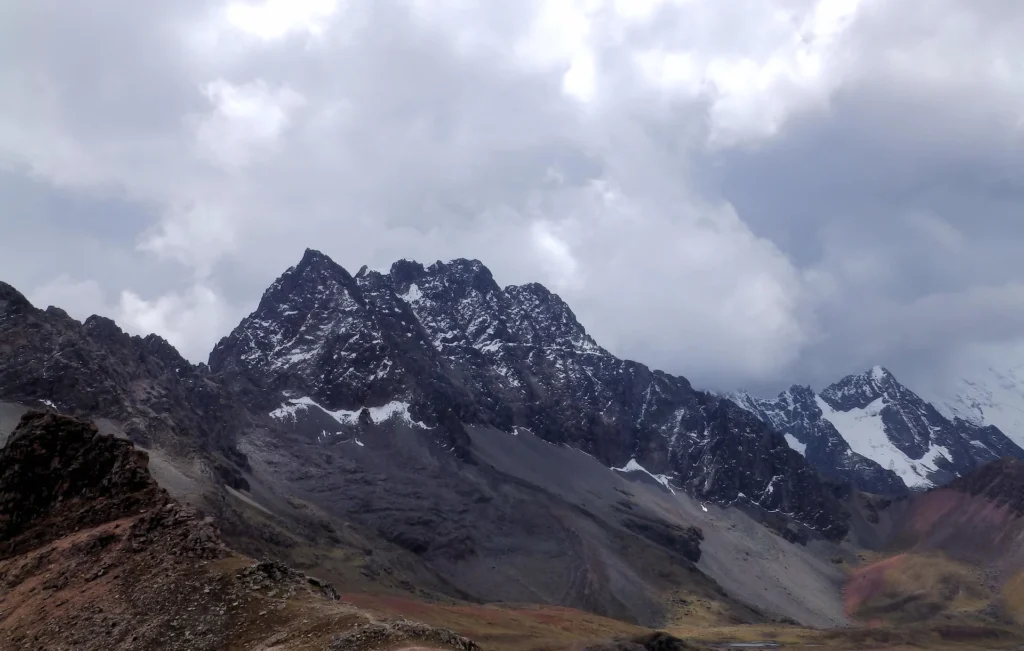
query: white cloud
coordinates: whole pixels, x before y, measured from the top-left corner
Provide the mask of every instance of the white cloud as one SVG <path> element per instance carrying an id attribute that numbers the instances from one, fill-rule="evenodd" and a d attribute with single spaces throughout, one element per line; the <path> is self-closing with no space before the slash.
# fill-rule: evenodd
<path id="1" fill-rule="evenodd" d="M 556 261 L 562 259 L 568 250 L 586 252 L 571 268 L 582 281 L 565 287 L 562 293 L 596 337 L 618 350 L 628 351 L 644 359 L 686 359 L 708 381 L 720 382 L 735 376 L 761 381 L 794 360 L 813 334 L 814 322 L 800 310 L 804 289 L 801 275 L 774 245 L 756 237 L 727 205 L 712 205 L 691 197 L 667 207 L 654 207 L 644 199 L 634 199 L 609 184 L 598 184 L 579 191 L 558 209 L 570 205 L 558 227 L 559 238 L 546 244 Z M 563 271 L 558 269 L 552 280 L 558 281 Z"/>
<path id="2" fill-rule="evenodd" d="M 546 271 L 549 280 L 557 291 L 579 286 L 582 279 L 578 277 L 579 265 L 570 248 L 563 239 L 554 232 L 558 227 L 546 221 L 536 221 L 531 226 L 531 239 L 542 265 Z"/>
<path id="3" fill-rule="evenodd" d="M 171 206 L 156 227 L 145 233 L 138 245 L 141 250 L 155 253 L 162 258 L 176 261 L 190 269 L 200 278 L 209 275 L 215 263 L 235 247 L 236 230 L 240 225 L 224 204 L 215 199 L 196 197 L 196 203 L 180 206 Z"/>
<path id="4" fill-rule="evenodd" d="M 233 27 L 243 32 L 265 40 L 276 40 L 297 32 L 317 37 L 322 34 L 328 22 L 338 9 L 338 0 L 264 0 L 260 2 L 243 1 L 229 3 L 224 10 L 226 20 Z"/>
<path id="5" fill-rule="evenodd" d="M 229 308 L 218 293 L 209 285 L 197 284 L 183 292 L 170 292 L 150 301 L 129 290 L 121 292 L 116 321 L 129 332 L 140 334 L 155 332 L 162 336 L 188 358 L 194 360 L 205 360 L 211 347 L 210 342 L 218 340 L 235 325 L 234 321 L 240 316 Z"/>
<path id="6" fill-rule="evenodd" d="M 273 147 L 289 124 L 289 113 L 304 103 L 303 97 L 289 87 L 271 88 L 261 79 L 238 85 L 218 79 L 205 85 L 203 91 L 213 106 L 210 113 L 197 119 L 195 130 L 196 141 L 201 150 L 220 164 L 228 168 L 241 167 L 251 162 L 261 149 L 265 150 Z"/>

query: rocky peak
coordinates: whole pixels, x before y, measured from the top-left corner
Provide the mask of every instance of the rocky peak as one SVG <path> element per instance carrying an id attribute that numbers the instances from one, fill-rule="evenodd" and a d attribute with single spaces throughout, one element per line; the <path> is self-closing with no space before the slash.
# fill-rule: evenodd
<path id="1" fill-rule="evenodd" d="M 336 352 L 325 348 L 326 340 L 340 331 L 344 331 L 365 312 L 365 302 L 356 280 L 342 267 L 318 251 L 307 249 L 299 263 L 289 269 L 268 288 L 255 311 L 240 323 L 231 334 L 220 341 L 211 353 L 208 363 L 213 371 L 257 369 L 262 373 L 286 366 L 299 365 L 310 375 L 320 357 Z"/>
<path id="2" fill-rule="evenodd" d="M 392 279 L 396 287 L 402 287 L 407 288 L 410 283 L 416 282 L 425 276 L 426 270 L 421 263 L 404 259 L 402 259 L 393 263 L 389 271 L 389 275 Z"/>
<path id="3" fill-rule="evenodd" d="M 130 346 L 131 337 L 120 328 L 112 319 L 97 315 L 92 315 L 83 323 L 83 327 L 86 334 L 95 340 L 106 345 L 112 345 L 125 347 Z"/>
<path id="4" fill-rule="evenodd" d="M 45 313 L 54 317 L 64 320 L 73 320 L 71 316 L 64 310 L 58 307 L 54 306 L 49 306 L 45 309 Z"/>
<path id="5" fill-rule="evenodd" d="M 142 355 L 158 362 L 168 369 L 180 372 L 193 367 L 168 341 L 156 334 L 150 334 L 144 337 L 132 338 Z"/>
<path id="6" fill-rule="evenodd" d="M 512 303 L 512 326 L 520 336 L 529 341 L 544 345 L 572 348 L 588 352 L 598 352 L 602 350 L 588 334 L 571 309 L 560 297 L 538 283 L 531 283 L 521 286 L 508 286 L 505 291 Z"/>
<path id="7" fill-rule="evenodd" d="M 140 509 L 150 508 L 164 503 L 168 498 L 148 473 L 148 456 L 127 441 L 99 434 L 94 425 L 77 419 L 50 413 L 30 412 L 25 415 L 0 452 L 0 545 L 3 556 L 19 553 L 77 530 L 139 513 Z"/>
<path id="8" fill-rule="evenodd" d="M 500 291 L 499 287 L 496 283 L 490 270 L 478 260 L 472 259 L 457 258 L 450 261 L 446 264 L 439 261 L 434 263 L 428 270 L 435 275 L 446 277 L 452 285 L 461 286 L 485 294 Z"/>
<path id="9" fill-rule="evenodd" d="M 13 313 L 29 309 L 33 309 L 33 307 L 26 297 L 9 284 L 0 281 L 0 315 L 10 312 Z"/>
<path id="10" fill-rule="evenodd" d="M 822 399 L 835 409 L 846 411 L 853 409 L 862 409 L 887 394 L 897 393 L 902 387 L 888 370 L 880 366 L 876 366 L 870 370 L 863 373 L 848 376 L 828 387 L 821 392 Z"/>
<path id="11" fill-rule="evenodd" d="M 296 271 L 301 275 L 311 268 L 315 269 L 317 268 L 344 271 L 342 267 L 336 263 L 330 257 L 318 250 L 310 248 L 306 248 L 302 257 L 299 262 L 295 267 Z"/>

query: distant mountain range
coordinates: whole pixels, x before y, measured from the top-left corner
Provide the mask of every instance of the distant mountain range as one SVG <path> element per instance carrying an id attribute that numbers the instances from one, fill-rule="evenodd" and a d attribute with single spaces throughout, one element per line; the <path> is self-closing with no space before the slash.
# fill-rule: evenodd
<path id="1" fill-rule="evenodd" d="M 1024 458 L 1024 450 L 994 425 L 986 424 L 982 418 L 962 418 L 963 410 L 946 410 L 946 415 L 903 385 L 885 368 L 878 366 L 864 373 L 848 376 L 817 394 L 810 387 L 794 386 L 773 399 L 763 399 L 740 393 L 733 396 L 736 401 L 786 436 L 788 443 L 825 475 L 851 482 L 863 491 L 885 494 L 942 485 L 982 464 L 1004 457 Z"/>

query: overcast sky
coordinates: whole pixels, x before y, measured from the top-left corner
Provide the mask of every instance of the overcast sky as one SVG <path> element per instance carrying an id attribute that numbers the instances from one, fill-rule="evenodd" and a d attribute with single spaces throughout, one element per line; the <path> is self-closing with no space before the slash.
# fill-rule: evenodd
<path id="1" fill-rule="evenodd" d="M 912 383 L 939 382 L 976 349 L 1001 357 L 1020 349 L 1024 326 L 1024 2 L 1016 0 L 290 0 L 231 1 L 0 0 L 0 275 L 40 306 L 57 304 L 79 319 L 98 311 L 135 333 L 159 332 L 196 362 L 256 304 L 264 288 L 313 246 L 348 268 L 387 268 L 396 259 L 478 258 L 490 267 L 500 284 L 540 281 L 565 298 L 594 337 L 611 351 L 690 378 L 699 386 L 772 392 L 797 381 L 817 386 L 880 363 Z"/>

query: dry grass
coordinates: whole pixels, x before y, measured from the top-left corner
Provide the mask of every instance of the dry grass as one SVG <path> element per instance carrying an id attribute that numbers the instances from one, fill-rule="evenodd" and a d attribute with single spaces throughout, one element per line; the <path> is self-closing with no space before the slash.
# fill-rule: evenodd
<path id="1" fill-rule="evenodd" d="M 1003 586 L 1001 597 L 1001 604 L 1005 612 L 1019 624 L 1024 625 L 1024 570 L 1011 577 Z"/>
<path id="2" fill-rule="evenodd" d="M 937 651 L 961 651 L 987 649 L 1017 649 L 1024 638 L 1019 630 L 1010 627 L 949 625 L 924 625 L 899 627 L 855 628 L 820 630 L 791 626 L 767 625 L 751 625 L 724 627 L 679 626 L 668 629 L 670 633 L 686 640 L 713 647 L 730 642 L 772 641 L 780 644 L 782 649 L 825 649 L 829 651 L 879 650 L 896 651 L 915 649 L 927 649 Z"/>
<path id="3" fill-rule="evenodd" d="M 453 630 L 476 641 L 485 649 L 497 651 L 524 651 L 536 649 L 561 649 L 617 637 L 637 635 L 648 631 L 640 627 L 566 607 L 546 606 L 456 605 L 432 604 L 401 597 L 363 594 L 343 594 L 342 600 L 366 610 L 392 616 L 398 616 Z"/>
<path id="4" fill-rule="evenodd" d="M 991 603 L 994 595 L 983 586 L 975 569 L 939 554 L 903 554 L 880 561 L 859 569 L 852 574 L 845 591 L 846 608 L 851 617 L 873 626 L 885 624 L 905 625 L 942 618 L 946 620 L 975 617 Z"/>

